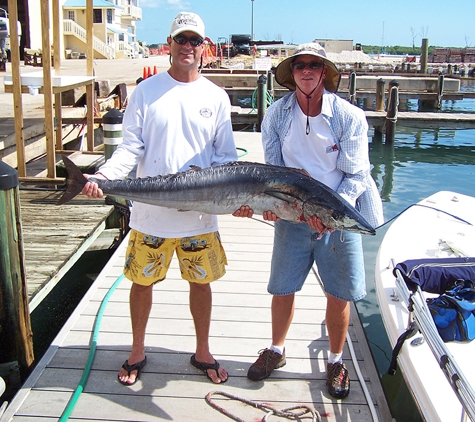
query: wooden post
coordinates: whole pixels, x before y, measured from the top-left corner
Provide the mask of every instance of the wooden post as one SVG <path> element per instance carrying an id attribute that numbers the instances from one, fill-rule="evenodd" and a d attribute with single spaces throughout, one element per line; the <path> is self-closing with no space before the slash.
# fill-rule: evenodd
<path id="1" fill-rule="evenodd" d="M 86 0 L 86 30 L 87 52 L 86 54 L 87 76 L 93 76 L 93 56 L 94 52 L 93 47 L 93 0 Z M 95 107 L 94 90 L 94 84 L 86 85 L 87 111 L 87 151 L 94 151 L 94 111 Z"/>
<path id="2" fill-rule="evenodd" d="M 258 115 L 257 132 L 261 132 L 261 124 L 265 114 L 267 106 L 267 88 L 266 90 L 267 83 L 267 79 L 265 75 L 260 75 L 258 79 L 258 90 L 257 97 Z"/>
<path id="3" fill-rule="evenodd" d="M 355 104 L 356 102 L 356 72 L 352 71 L 349 76 L 349 95 L 348 100 L 351 104 Z"/>
<path id="4" fill-rule="evenodd" d="M 428 53 L 428 41 L 427 37 L 422 39 L 421 52 L 420 60 L 421 68 L 421 73 L 425 74 L 426 72 L 427 74 Z"/>
<path id="5" fill-rule="evenodd" d="M 43 77 L 44 102 L 45 112 L 45 130 L 46 142 L 47 164 L 47 176 L 51 178 L 56 178 L 56 164 L 54 130 L 53 101 L 53 93 L 51 69 L 51 53 L 50 30 L 50 0 L 42 0 L 41 3 L 42 40 L 42 55 Z"/>
<path id="6" fill-rule="evenodd" d="M 62 23 L 61 15 L 62 11 L 59 0 L 52 0 L 53 40 L 53 55 L 54 71 L 55 75 L 60 75 L 62 54 L 63 50 L 63 44 L 60 30 Z M 62 133 L 62 97 L 61 93 L 56 93 L 54 96 L 54 101 L 56 121 L 55 136 L 56 141 L 55 144 L 56 150 L 63 150 Z"/>
<path id="7" fill-rule="evenodd" d="M 272 71 L 269 70 L 267 73 L 267 90 L 274 99 L 274 79 Z"/>
<path id="8" fill-rule="evenodd" d="M 23 123 L 23 113 L 21 88 L 20 65 L 20 57 L 17 26 L 18 15 L 17 2 L 16 0 L 8 0 L 11 52 L 13 93 L 14 115 L 15 139 L 16 143 L 17 163 L 18 172 L 21 178 L 26 176 L 26 165 Z"/>
<path id="9" fill-rule="evenodd" d="M 397 81 L 392 87 L 390 92 L 388 104 L 388 108 L 386 118 L 386 142 L 393 143 L 395 136 L 395 132 L 397 119 L 398 105 L 399 100 L 398 95 L 398 85 Z"/>
<path id="10" fill-rule="evenodd" d="M 438 94 L 437 105 L 437 109 L 441 109 L 443 93 L 444 89 L 444 75 L 442 74 L 441 73 L 438 77 Z"/>
<path id="11" fill-rule="evenodd" d="M 17 171 L 0 160 L 0 292 L 0 327 L 1 331 L 0 352 L 0 363 L 18 361 L 23 379 L 28 374 L 34 359 L 28 300 L 21 228 L 20 209 Z"/>
<path id="12" fill-rule="evenodd" d="M 385 80 L 381 78 L 377 80 L 376 93 L 376 111 L 381 111 L 381 112 L 385 110 Z"/>

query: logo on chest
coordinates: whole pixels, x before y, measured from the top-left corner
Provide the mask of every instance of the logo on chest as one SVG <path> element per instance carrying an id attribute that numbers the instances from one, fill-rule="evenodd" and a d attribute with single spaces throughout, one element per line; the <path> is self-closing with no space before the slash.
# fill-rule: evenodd
<path id="1" fill-rule="evenodd" d="M 205 107 L 200 110 L 200 114 L 202 117 L 209 118 L 212 116 L 212 112 L 211 109 Z"/>
<path id="2" fill-rule="evenodd" d="M 338 152 L 339 150 L 338 145 L 336 144 L 332 144 L 334 145 L 328 146 L 326 148 L 326 152 L 327 154 L 335 152 Z"/>

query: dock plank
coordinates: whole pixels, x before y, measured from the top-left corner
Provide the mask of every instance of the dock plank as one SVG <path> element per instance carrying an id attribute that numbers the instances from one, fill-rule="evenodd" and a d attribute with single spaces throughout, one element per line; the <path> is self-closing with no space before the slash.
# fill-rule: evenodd
<path id="1" fill-rule="evenodd" d="M 105 221 L 113 210 L 113 206 L 104 204 L 104 200 L 88 199 L 84 197 L 79 197 L 62 206 L 55 205 L 63 191 L 21 188 L 19 194 L 23 244 L 30 313 L 52 289 L 98 236 L 105 227 Z"/>

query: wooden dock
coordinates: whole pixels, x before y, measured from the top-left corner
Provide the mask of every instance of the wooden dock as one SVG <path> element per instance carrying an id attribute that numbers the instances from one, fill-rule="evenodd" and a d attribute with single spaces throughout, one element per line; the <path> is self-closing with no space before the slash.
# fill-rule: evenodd
<path id="1" fill-rule="evenodd" d="M 254 383 L 246 378 L 247 368 L 257 357 L 259 350 L 269 346 L 271 333 L 270 314 L 271 297 L 266 291 L 273 240 L 273 227 L 260 219 L 240 219 L 230 216 L 220 216 L 220 232 L 229 262 L 226 275 L 213 284 L 213 314 L 210 340 L 213 353 L 230 375 L 228 382 L 215 386 L 199 371 L 190 365 L 189 360 L 195 348 L 194 328 L 188 305 L 188 284 L 182 279 L 175 259 L 166 280 L 155 287 L 153 309 L 147 329 L 146 350 L 148 362 L 137 385 L 125 387 L 117 382 L 117 371 L 128 355 L 131 342 L 131 332 L 128 305 L 129 280 L 122 279 L 114 291 L 109 290 L 121 276 L 126 244 L 121 244 L 37 366 L 6 410 L 0 421 L 52 421 L 60 418 L 79 383 L 88 360 L 91 337 L 101 303 L 108 296 L 99 324 L 95 357 L 85 387 L 69 417 L 70 421 L 157 421 L 161 420 L 226 421 L 231 420 L 206 403 L 205 396 L 214 392 L 222 392 L 257 403 L 264 403 L 277 409 L 306 404 L 316 409 L 325 421 L 392 421 L 358 316 L 353 308 L 350 330 L 344 356 L 352 380 L 350 397 L 336 401 L 326 392 L 325 375 L 328 340 L 325 324 L 325 299 L 315 272 L 310 274 L 302 292 L 297 295 L 295 318 L 287 339 L 287 365 L 273 373 L 269 380 Z M 220 406 L 243 420 L 250 421 L 262 420 L 265 414 L 263 410 L 217 395 L 213 398 Z M 260 133 L 236 133 L 236 144 L 249 152 L 242 160 L 263 162 Z"/>
<path id="2" fill-rule="evenodd" d="M 22 230 L 30 312 L 32 312 L 61 279 L 80 257 L 92 244 L 106 227 L 106 219 L 112 213 L 114 206 L 106 205 L 103 200 L 96 200 L 81 196 L 74 199 L 67 204 L 62 206 L 55 205 L 63 191 L 21 188 L 19 195 L 20 199 Z"/>

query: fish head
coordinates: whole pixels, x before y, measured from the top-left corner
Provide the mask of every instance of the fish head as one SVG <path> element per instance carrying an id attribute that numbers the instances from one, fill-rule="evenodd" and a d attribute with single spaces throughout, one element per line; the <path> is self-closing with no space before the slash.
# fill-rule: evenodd
<path id="1" fill-rule="evenodd" d="M 319 198 L 312 198 L 304 204 L 304 210 L 303 214 L 306 220 L 311 216 L 315 216 L 320 219 L 325 227 L 329 229 L 353 232 L 364 234 L 374 235 L 376 234 L 375 230 L 357 210 L 343 199 L 336 201 L 331 200 L 322 202 Z"/>
<path id="2" fill-rule="evenodd" d="M 344 213 L 334 210 L 329 215 L 330 222 L 329 226 L 337 230 L 340 230 L 370 235 L 375 235 L 376 233 L 375 229 L 371 226 L 361 214 L 355 210 L 354 212 L 350 213 L 346 212 Z M 324 225 L 328 227 L 326 223 L 323 220 Z"/>

